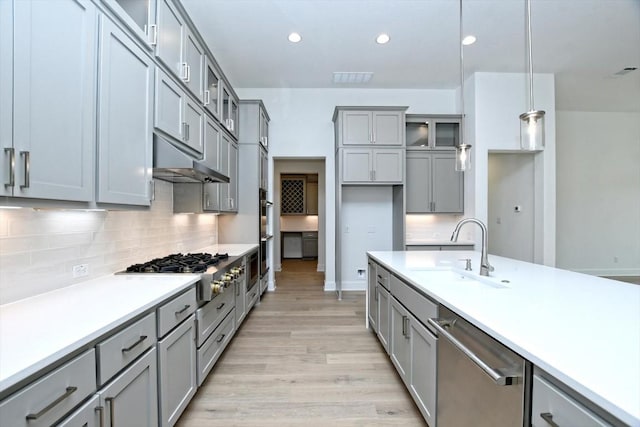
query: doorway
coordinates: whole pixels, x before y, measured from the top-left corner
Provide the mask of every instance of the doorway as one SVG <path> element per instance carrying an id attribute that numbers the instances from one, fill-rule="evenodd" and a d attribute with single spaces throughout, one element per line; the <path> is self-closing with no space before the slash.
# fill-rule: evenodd
<path id="1" fill-rule="evenodd" d="M 274 158 L 274 186 L 273 190 L 274 214 L 274 271 L 305 271 L 309 273 L 320 273 L 324 283 L 326 237 L 325 190 L 326 186 L 325 159 L 293 158 Z"/>
<path id="2" fill-rule="evenodd" d="M 534 238 L 535 204 L 535 175 L 534 154 L 522 153 L 489 153 L 488 160 L 488 247 L 489 253 L 534 263 L 535 243 Z"/>

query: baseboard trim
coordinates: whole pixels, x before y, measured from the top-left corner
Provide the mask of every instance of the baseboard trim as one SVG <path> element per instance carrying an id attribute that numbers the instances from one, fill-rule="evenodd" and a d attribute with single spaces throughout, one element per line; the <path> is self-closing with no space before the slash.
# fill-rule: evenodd
<path id="1" fill-rule="evenodd" d="M 342 291 L 366 291 L 366 281 L 342 281 Z M 331 282 L 325 281 L 324 291 L 336 291 L 336 282 Z"/>
<path id="2" fill-rule="evenodd" d="M 317 271 L 320 272 L 324 272 L 325 270 L 325 265 L 323 264 L 318 264 L 317 267 Z"/>

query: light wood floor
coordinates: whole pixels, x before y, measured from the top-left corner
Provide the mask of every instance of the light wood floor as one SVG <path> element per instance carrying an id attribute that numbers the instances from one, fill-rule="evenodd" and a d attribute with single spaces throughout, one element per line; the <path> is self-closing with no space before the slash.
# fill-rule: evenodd
<path id="1" fill-rule="evenodd" d="M 282 272 L 276 275 L 277 292 L 267 292 L 261 304 L 254 308 L 179 421 L 179 427 L 215 426 L 427 426 L 383 349 L 372 333 L 364 327 L 365 311 L 364 293 L 345 292 L 343 301 L 337 301 L 334 293 L 323 293 L 323 274 L 315 272 L 316 261 L 285 260 Z"/>

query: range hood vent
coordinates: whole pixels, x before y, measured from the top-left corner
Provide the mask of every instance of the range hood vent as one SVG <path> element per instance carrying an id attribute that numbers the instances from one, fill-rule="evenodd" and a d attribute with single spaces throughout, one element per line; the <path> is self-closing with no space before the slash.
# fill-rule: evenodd
<path id="1" fill-rule="evenodd" d="M 210 168 L 205 162 L 199 161 L 166 139 L 154 133 L 153 142 L 153 177 L 162 180 L 174 183 L 227 183 L 231 180 L 226 176 Z"/>

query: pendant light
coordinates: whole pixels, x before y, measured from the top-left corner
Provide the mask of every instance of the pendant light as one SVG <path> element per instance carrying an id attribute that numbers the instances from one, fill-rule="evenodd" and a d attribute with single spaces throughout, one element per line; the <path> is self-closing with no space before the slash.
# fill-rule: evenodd
<path id="1" fill-rule="evenodd" d="M 463 23 L 462 0 L 459 0 L 459 39 L 460 61 L 460 82 L 461 104 L 460 140 L 456 147 L 455 170 L 460 172 L 469 171 L 471 168 L 471 152 L 470 154 L 471 145 L 465 143 L 465 119 L 464 96 L 464 73 L 463 38 Z"/>
<path id="2" fill-rule="evenodd" d="M 531 0 L 525 0 L 526 4 L 526 39 L 528 58 L 529 97 L 530 105 L 529 111 L 520 115 L 520 137 L 521 149 L 527 151 L 540 151 L 544 149 L 544 119 L 545 111 L 534 109 L 533 80 L 532 40 L 531 19 Z"/>

